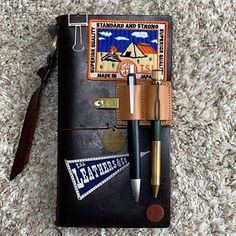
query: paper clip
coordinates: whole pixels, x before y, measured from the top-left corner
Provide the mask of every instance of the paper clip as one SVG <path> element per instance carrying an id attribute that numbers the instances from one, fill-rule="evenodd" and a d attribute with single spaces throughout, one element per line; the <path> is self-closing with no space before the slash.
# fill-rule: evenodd
<path id="1" fill-rule="evenodd" d="M 80 12 L 82 13 L 78 13 L 78 15 L 85 16 L 85 21 L 79 22 L 71 22 L 71 14 L 68 14 L 68 26 L 71 27 L 75 27 L 74 36 L 74 43 L 72 47 L 72 50 L 76 52 L 82 52 L 84 49 L 82 33 L 82 26 L 88 26 L 88 16 L 87 12 Z M 77 43 L 78 42 L 77 37 L 78 39 L 77 34 L 78 28 L 79 26 L 79 43 L 81 47 L 80 49 L 76 49 Z"/>

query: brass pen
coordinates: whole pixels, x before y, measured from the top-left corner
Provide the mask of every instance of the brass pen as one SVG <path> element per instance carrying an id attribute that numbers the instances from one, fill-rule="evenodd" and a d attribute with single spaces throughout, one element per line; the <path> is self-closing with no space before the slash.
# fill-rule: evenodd
<path id="1" fill-rule="evenodd" d="M 163 78 L 162 75 L 162 71 L 160 70 L 153 70 L 152 73 L 152 84 L 157 86 L 156 87 L 157 91 L 156 92 L 156 97 L 154 107 L 155 118 L 151 123 L 152 140 L 151 147 L 151 184 L 153 196 L 155 198 L 157 198 L 158 193 L 160 185 L 161 171 L 161 131 L 160 110 L 160 85 Z"/>

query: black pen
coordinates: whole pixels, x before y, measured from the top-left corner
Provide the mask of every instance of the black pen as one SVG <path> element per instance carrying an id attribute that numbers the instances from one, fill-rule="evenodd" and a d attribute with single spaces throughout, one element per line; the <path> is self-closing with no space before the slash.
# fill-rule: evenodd
<path id="1" fill-rule="evenodd" d="M 131 186 L 134 199 L 135 202 L 138 202 L 140 193 L 141 178 L 140 177 L 140 154 L 139 131 L 139 127 L 138 120 L 129 120 L 128 123 L 128 149 L 130 160 L 130 172 Z M 134 112 L 134 86 L 136 83 L 136 76 L 134 70 L 134 65 L 130 65 L 130 70 L 129 72 L 127 81 L 129 86 L 129 93 L 130 109 L 130 113 L 133 114 Z"/>

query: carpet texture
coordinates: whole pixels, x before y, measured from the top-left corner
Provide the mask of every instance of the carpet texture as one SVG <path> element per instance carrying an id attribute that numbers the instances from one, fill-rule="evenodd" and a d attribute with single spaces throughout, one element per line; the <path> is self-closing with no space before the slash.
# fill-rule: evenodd
<path id="1" fill-rule="evenodd" d="M 232 0 L 212 0 L 192 1 L 170 0 L 150 1 L 138 0 L 134 1 L 126 0 L 73 1 L 65 0 L 52 1 L 40 0 L 35 1 L 27 0 L 3 0 L 0 4 L 0 145 L 0 235 L 109 235 L 236 235 L 236 175 L 235 171 L 236 147 L 236 50 L 235 42 L 236 32 L 236 2 Z M 39 80 L 36 74 L 37 69 L 45 63 L 50 38 L 47 32 L 47 25 L 55 22 L 55 16 L 62 14 L 86 11 L 91 14 L 167 14 L 172 15 L 174 28 L 173 55 L 173 67 L 174 125 L 171 133 L 172 139 L 172 148 L 171 152 L 172 162 L 171 168 L 172 186 L 172 218 L 171 227 L 167 229 L 94 229 L 58 228 L 54 226 L 56 201 L 56 161 L 57 129 L 57 77 L 56 68 L 44 93 L 38 126 L 36 132 L 29 163 L 23 173 L 11 183 L 8 179 L 29 99 L 39 84 Z"/>

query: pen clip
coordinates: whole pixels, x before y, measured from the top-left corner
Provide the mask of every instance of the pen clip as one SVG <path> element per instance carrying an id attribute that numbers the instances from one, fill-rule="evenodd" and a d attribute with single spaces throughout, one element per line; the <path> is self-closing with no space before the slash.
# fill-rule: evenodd
<path id="1" fill-rule="evenodd" d="M 130 108 L 130 114 L 134 114 L 134 76 L 130 75 L 128 78 L 129 82 L 129 92 Z"/>
<path id="2" fill-rule="evenodd" d="M 163 79 L 163 75 L 162 70 L 158 69 L 152 71 L 152 82 L 155 86 L 156 84 L 156 95 L 154 107 L 154 111 L 155 119 L 158 120 L 160 119 L 160 86 L 162 83 Z"/>
<path id="3" fill-rule="evenodd" d="M 136 83 L 135 72 L 135 68 L 133 64 L 130 64 L 129 67 L 128 83 L 129 85 L 129 92 L 130 108 L 130 114 L 134 114 L 134 84 Z"/>

